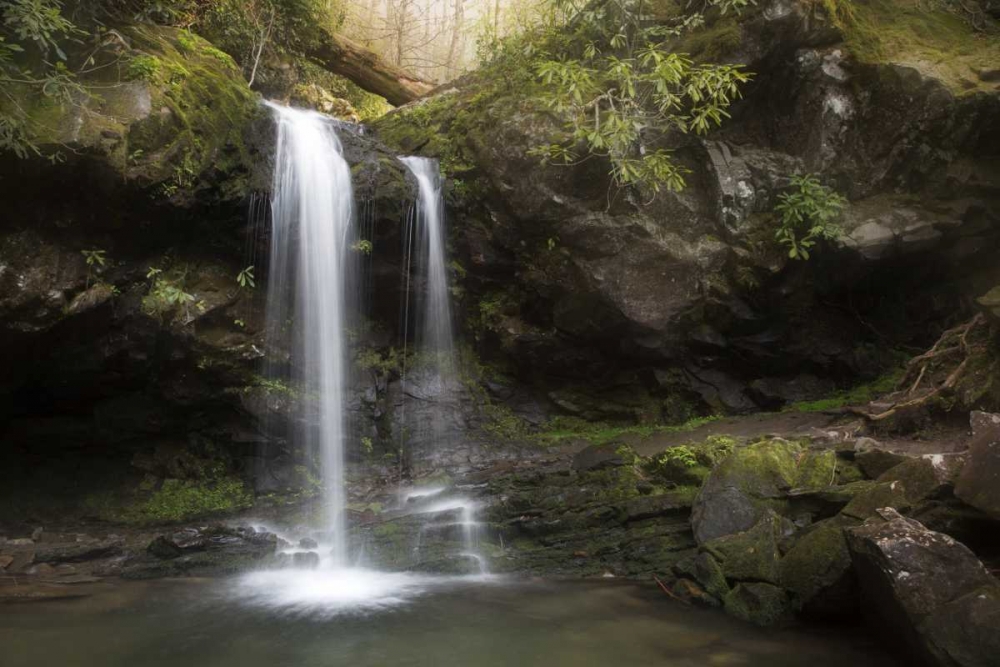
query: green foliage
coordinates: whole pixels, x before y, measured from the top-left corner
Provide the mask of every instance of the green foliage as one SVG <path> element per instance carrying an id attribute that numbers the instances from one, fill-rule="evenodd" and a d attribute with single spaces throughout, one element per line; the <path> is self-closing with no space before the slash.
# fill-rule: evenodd
<path id="1" fill-rule="evenodd" d="M 263 388 L 270 393 L 282 394 L 293 398 L 297 395 L 295 390 L 279 379 L 273 378 L 268 378 L 261 376 L 254 376 L 254 386 Z"/>
<path id="2" fill-rule="evenodd" d="M 252 497 L 240 479 L 232 477 L 223 477 L 210 482 L 170 479 L 164 480 L 162 487 L 144 504 L 137 508 L 138 514 L 146 519 L 154 521 L 182 521 L 193 517 L 232 511 L 249 507 L 252 503 Z"/>
<path id="3" fill-rule="evenodd" d="M 776 233 L 777 241 L 788 248 L 788 256 L 793 259 L 808 260 L 810 256 L 810 251 L 820 239 L 836 239 L 843 233 L 836 221 L 846 203 L 845 199 L 830 188 L 821 184 L 815 175 L 796 175 L 791 178 L 792 190 L 778 196 L 779 202 L 774 209 L 779 217 L 779 227 Z"/>
<path id="4" fill-rule="evenodd" d="M 677 466 L 687 468 L 698 466 L 698 460 L 694 451 L 688 446 L 681 446 L 670 448 L 654 459 L 659 466 Z"/>
<path id="5" fill-rule="evenodd" d="M 532 437 L 541 444 L 556 444 L 563 440 L 582 439 L 595 443 L 604 443 L 625 435 L 635 435 L 641 437 L 648 437 L 658 433 L 671 433 L 691 431 L 721 418 L 717 416 L 694 417 L 681 424 L 673 425 L 660 425 L 612 424 L 604 422 L 593 422 L 574 417 L 557 417 L 550 420 L 543 429 Z"/>
<path id="6" fill-rule="evenodd" d="M 32 155 L 42 156 L 42 152 L 36 141 L 30 116 L 12 93 L 15 88 L 28 88 L 59 104 L 73 104 L 73 96 L 85 94 L 64 62 L 68 59 L 62 44 L 83 34 L 61 11 L 62 5 L 58 0 L 0 0 L 0 98 L 0 151 L 10 151 L 22 159 Z M 58 160 L 60 155 L 54 153 L 49 159 Z"/>
<path id="7" fill-rule="evenodd" d="M 384 355 L 374 348 L 362 348 L 356 353 L 355 361 L 359 369 L 366 371 L 370 371 L 376 375 L 387 375 L 399 373 L 402 366 L 402 362 L 401 355 L 396 348 L 391 347 L 384 351 Z"/>
<path id="8" fill-rule="evenodd" d="M 361 254 L 367 255 L 371 254 L 373 249 L 373 245 L 371 241 L 364 239 L 360 239 L 352 244 L 351 247 L 352 250 Z"/>
<path id="9" fill-rule="evenodd" d="M 251 289 L 255 287 L 254 265 L 250 265 L 239 272 L 236 279 L 241 288 L 247 288 Z"/>
<path id="10" fill-rule="evenodd" d="M 59 60 L 65 61 L 67 56 L 60 44 L 61 39 L 82 34 L 72 22 L 61 14 L 62 3 L 57 0 L 0 0 L 0 14 L 2 14 L 4 31 L 11 35 L 21 44 L 32 43 L 43 57 L 54 53 Z"/>
<path id="11" fill-rule="evenodd" d="M 189 306 L 197 301 L 195 296 L 183 290 L 187 271 L 183 269 L 172 272 L 170 276 L 165 275 L 161 269 L 150 267 L 146 277 L 152 280 L 150 290 L 142 300 L 142 309 L 146 314 L 157 317 L 162 320 L 182 305 L 189 316 Z"/>
<path id="12" fill-rule="evenodd" d="M 126 66 L 125 73 L 125 79 L 132 80 L 155 81 L 161 69 L 161 63 L 159 59 L 154 56 L 146 54 L 141 54 L 130 58 Z"/>
<path id="13" fill-rule="evenodd" d="M 896 368 L 871 382 L 863 384 L 848 390 L 838 392 L 824 399 L 794 403 L 785 408 L 787 411 L 806 412 L 821 412 L 840 409 L 846 406 L 857 406 L 864 405 L 882 396 L 895 390 L 898 384 L 905 374 L 903 368 Z"/>
<path id="14" fill-rule="evenodd" d="M 99 249 L 94 249 L 90 250 L 82 250 L 81 252 L 85 259 L 87 270 L 86 285 L 89 289 L 89 285 L 92 275 L 92 271 L 96 268 L 98 269 L 104 267 L 106 263 L 106 251 Z"/>
<path id="15" fill-rule="evenodd" d="M 565 135 L 561 140 L 532 150 L 546 162 L 570 164 L 591 156 L 604 156 L 611 162 L 611 177 L 616 186 L 644 184 L 654 191 L 683 189 L 686 170 L 675 162 L 669 150 L 657 146 L 671 132 L 704 134 L 728 117 L 727 107 L 740 96 L 740 85 L 750 80 L 750 75 L 737 65 L 695 64 L 687 57 L 671 51 L 670 41 L 700 22 L 700 14 L 690 15 L 671 24 L 648 24 L 641 0 L 620 0 L 572 15 L 577 29 L 568 40 L 553 40 L 532 65 L 543 87 L 542 100 L 546 106 L 564 120 Z M 739 10 L 745 2 L 727 2 L 722 10 Z"/>
<path id="16" fill-rule="evenodd" d="M 515 298 L 504 292 L 495 292 L 483 296 L 478 305 L 478 317 L 473 317 L 470 324 L 479 336 L 487 331 L 500 332 L 506 313 L 516 307 Z"/>

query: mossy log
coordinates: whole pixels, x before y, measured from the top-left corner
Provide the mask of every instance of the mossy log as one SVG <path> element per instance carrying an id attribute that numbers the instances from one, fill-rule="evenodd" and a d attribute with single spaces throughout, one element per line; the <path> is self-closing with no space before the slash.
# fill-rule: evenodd
<path id="1" fill-rule="evenodd" d="M 383 97 L 391 104 L 398 106 L 411 102 L 432 89 L 433 84 L 420 79 L 389 63 L 373 52 L 345 37 L 320 29 L 308 44 L 306 51 L 307 56 L 329 71 L 347 78 L 365 90 Z"/>

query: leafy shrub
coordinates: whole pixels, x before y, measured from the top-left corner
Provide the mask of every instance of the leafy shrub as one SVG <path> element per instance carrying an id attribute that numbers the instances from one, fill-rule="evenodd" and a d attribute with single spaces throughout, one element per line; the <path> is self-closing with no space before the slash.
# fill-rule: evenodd
<path id="1" fill-rule="evenodd" d="M 131 58 L 126 66 L 125 77 L 128 80 L 154 81 L 160 70 L 161 64 L 158 58 L 150 55 L 143 54 Z"/>
<path id="2" fill-rule="evenodd" d="M 788 248 L 788 256 L 793 259 L 808 260 L 810 256 L 809 250 L 821 239 L 836 240 L 842 233 L 842 229 L 836 222 L 847 200 L 832 189 L 821 184 L 815 175 L 794 175 L 791 179 L 793 190 L 779 195 L 775 211 L 779 217 L 779 227 L 776 233 L 777 241 Z"/>

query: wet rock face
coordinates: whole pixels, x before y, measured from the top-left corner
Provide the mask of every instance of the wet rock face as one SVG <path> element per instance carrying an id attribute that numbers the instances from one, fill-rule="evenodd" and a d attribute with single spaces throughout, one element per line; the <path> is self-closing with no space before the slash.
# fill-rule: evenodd
<path id="1" fill-rule="evenodd" d="M 1000 653 L 1000 640 L 995 631 L 1000 617 L 1000 585 L 969 549 L 946 535 L 927 530 L 923 525 L 890 509 L 885 509 L 863 526 L 848 530 L 847 539 L 865 602 L 864 608 L 875 617 L 875 622 L 888 630 L 885 636 L 897 638 L 916 660 L 929 665 L 952 667 L 988 667 Z"/>
<path id="2" fill-rule="evenodd" d="M 156 537 L 146 548 L 146 553 L 130 559 L 120 566 L 120 574 L 125 577 L 138 579 L 168 576 L 208 576 L 237 572 L 273 562 L 278 546 L 278 539 L 275 534 L 248 526 L 231 527 L 222 525 L 215 525 L 206 527 L 182 529 Z"/>
<path id="3" fill-rule="evenodd" d="M 848 377 L 877 375 L 882 344 L 864 322 L 899 340 L 937 328 L 947 309 L 923 310 L 932 295 L 979 296 L 979 277 L 995 275 L 993 257 L 1000 243 L 992 160 L 976 146 L 996 145 L 1000 107 L 995 94 L 957 96 L 913 68 L 889 63 L 860 64 L 828 17 L 801 2 L 769 3 L 741 25 L 740 43 L 726 55 L 756 73 L 725 127 L 704 140 L 684 140 L 671 145 L 678 162 L 690 170 L 687 189 L 679 193 L 619 192 L 608 188 L 608 166 L 595 158 L 575 167 L 542 165 L 528 156 L 530 148 L 550 142 L 558 122 L 502 95 L 494 105 L 464 103 L 491 93 L 483 87 L 454 91 L 390 115 L 375 127 L 406 150 L 461 158 L 476 167 L 459 177 L 477 183 L 477 201 L 454 206 L 452 217 L 466 222 L 456 235 L 473 307 L 506 298 L 502 320 L 483 336 L 493 352 L 518 364 L 525 378 L 544 370 L 548 376 L 604 388 L 612 381 L 610 372 L 595 382 L 596 368 L 654 368 L 674 381 L 658 386 L 647 377 L 632 382 L 654 402 L 665 393 L 681 394 L 704 411 L 739 412 L 817 398 Z M 814 172 L 852 201 L 843 215 L 844 237 L 833 246 L 818 248 L 810 262 L 790 262 L 784 249 L 773 246 L 776 204 L 793 174 Z M 883 305 L 900 302 L 910 323 Z M 425 131 L 411 126 L 424 118 Z"/>

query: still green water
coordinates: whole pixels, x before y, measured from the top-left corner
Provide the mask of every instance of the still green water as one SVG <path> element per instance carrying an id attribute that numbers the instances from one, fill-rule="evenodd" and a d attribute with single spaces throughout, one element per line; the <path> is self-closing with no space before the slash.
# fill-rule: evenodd
<path id="1" fill-rule="evenodd" d="M 0 605 L 0 664 L 4 667 L 342 667 L 499 667 L 504 666 L 599 667 L 868 667 L 897 666 L 872 639 L 851 629 L 765 631 L 735 620 L 718 611 L 684 607 L 651 587 L 617 582 L 542 582 L 414 580 L 400 586 L 401 595 L 383 594 L 379 604 L 359 607 L 325 605 L 323 592 L 298 591 L 294 602 L 252 590 L 243 579 L 102 584 L 97 593 L 84 599 Z"/>

